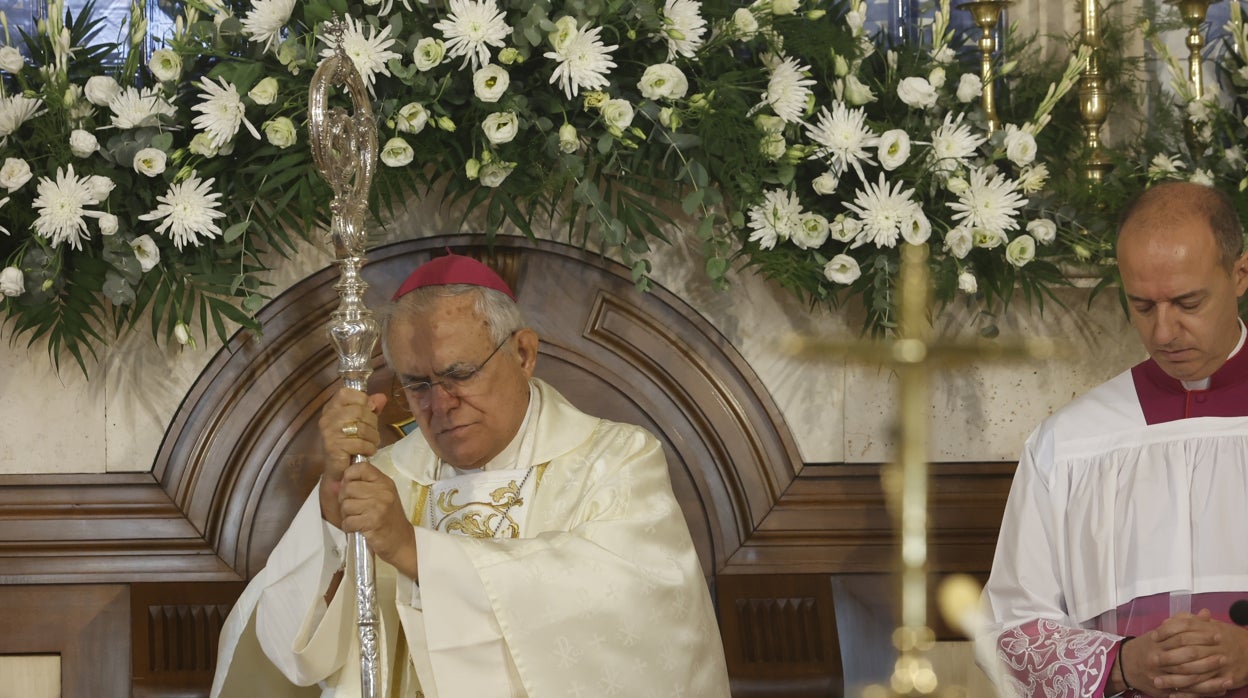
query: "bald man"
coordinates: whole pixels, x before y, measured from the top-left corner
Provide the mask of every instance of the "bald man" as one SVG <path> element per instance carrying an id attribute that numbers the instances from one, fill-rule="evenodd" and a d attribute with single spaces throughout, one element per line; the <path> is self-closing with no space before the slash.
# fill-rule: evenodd
<path id="1" fill-rule="evenodd" d="M 1243 229 L 1231 200 L 1219 190 L 1191 183 L 1169 182 L 1146 190 L 1123 213 L 1118 232 L 1118 263 L 1130 318 L 1150 358 L 1070 403 L 1040 425 L 1025 444 L 1005 512 L 992 571 L 983 595 L 987 626 L 976 642 L 980 664 L 996 677 L 1004 696 L 1248 696 L 1248 631 L 1230 621 L 1230 605 L 1248 597 L 1248 377 L 1248 353 L 1237 301 L 1248 287 L 1248 261 L 1243 252 Z"/>

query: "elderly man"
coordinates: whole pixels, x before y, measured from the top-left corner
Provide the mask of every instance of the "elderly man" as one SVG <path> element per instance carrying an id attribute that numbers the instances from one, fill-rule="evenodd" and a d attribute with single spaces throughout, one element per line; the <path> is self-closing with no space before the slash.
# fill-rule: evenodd
<path id="1" fill-rule="evenodd" d="M 991 575 L 983 594 L 989 622 L 979 640 L 980 664 L 1000 676 L 1004 696 L 1109 696 L 1118 694 L 1160 696 L 1248 695 L 1248 631 L 1229 621 L 1230 605 L 1248 596 L 1248 547 L 1240 541 L 1248 528 L 1248 352 L 1236 302 L 1248 286 L 1248 259 L 1243 252 L 1243 231 L 1231 200 L 1217 189 L 1176 182 L 1159 185 L 1143 193 L 1122 216 L 1118 237 L 1118 263 L 1132 321 L 1150 358 L 1079 398 L 1046 420 L 1027 440 L 1010 493 Z"/>
<path id="2" fill-rule="evenodd" d="M 227 621 L 214 695 L 261 695 L 256 645 L 293 685 L 319 685 L 334 697 L 360 694 L 353 579 L 343 575 L 345 532 L 360 531 L 378 558 L 378 604 L 383 614 L 383 695 L 455 698 L 526 696 L 727 696 L 728 682 L 715 616 L 685 521 L 673 495 L 661 444 L 645 430 L 584 415 L 534 374 L 539 338 L 524 323 L 511 291 L 488 267 L 466 257 L 448 254 L 417 268 L 381 313 L 383 348 L 420 430 L 381 451 L 378 418 L 386 397 L 341 389 L 323 410 L 319 425 L 327 460 L 318 490 L 310 497 Z M 352 465 L 355 453 L 369 460 Z"/>

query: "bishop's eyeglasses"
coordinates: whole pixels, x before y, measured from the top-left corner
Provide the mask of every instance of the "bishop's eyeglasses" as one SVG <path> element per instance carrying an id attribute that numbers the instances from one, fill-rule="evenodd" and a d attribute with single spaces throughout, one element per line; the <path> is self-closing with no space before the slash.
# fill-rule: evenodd
<path id="1" fill-rule="evenodd" d="M 482 362 L 474 367 L 461 367 L 452 369 L 439 375 L 439 380 L 425 380 L 402 383 L 396 393 L 397 397 L 409 396 L 422 409 L 428 408 L 432 400 L 435 387 L 440 386 L 449 394 L 457 398 L 464 396 L 470 390 L 475 380 L 490 361 L 507 342 L 512 339 L 518 330 L 512 330 Z"/>

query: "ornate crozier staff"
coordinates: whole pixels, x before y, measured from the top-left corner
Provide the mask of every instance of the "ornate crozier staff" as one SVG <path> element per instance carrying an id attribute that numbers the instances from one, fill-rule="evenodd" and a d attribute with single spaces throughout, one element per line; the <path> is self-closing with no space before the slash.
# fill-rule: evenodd
<path id="1" fill-rule="evenodd" d="M 333 190 L 330 231 L 341 276 L 335 287 L 341 298 L 339 308 L 332 313 L 328 330 L 339 356 L 339 373 L 346 387 L 364 391 L 372 371 L 370 361 L 379 332 L 371 311 L 364 305 L 363 298 L 367 286 L 359 272 L 365 261 L 365 235 L 363 224 L 368 195 L 377 161 L 377 131 L 369 98 L 361 76 L 342 47 L 343 26 L 337 16 L 325 29 L 336 37 L 336 51 L 322 62 L 313 75 L 309 93 L 309 131 L 311 147 L 317 169 Z M 378 630 L 374 559 L 362 534 L 350 533 L 349 538 L 356 595 L 362 698 L 375 698 L 380 692 Z M 344 86 L 351 98 L 354 113 L 350 116 L 340 107 L 327 107 L 332 89 Z M 354 463 L 364 459 L 356 455 Z"/>

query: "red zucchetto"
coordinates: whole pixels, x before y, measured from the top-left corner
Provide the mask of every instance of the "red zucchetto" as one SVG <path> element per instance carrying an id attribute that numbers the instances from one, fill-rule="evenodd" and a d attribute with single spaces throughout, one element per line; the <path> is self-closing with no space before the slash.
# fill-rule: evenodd
<path id="1" fill-rule="evenodd" d="M 452 253 L 448 250 L 448 255 L 435 258 L 417 267 L 406 279 L 392 298 L 393 301 L 416 289 L 431 286 L 458 284 L 465 284 L 489 288 L 502 292 L 514 301 L 517 297 L 497 273 L 481 262 L 469 257 Z"/>

